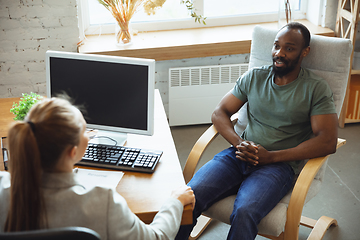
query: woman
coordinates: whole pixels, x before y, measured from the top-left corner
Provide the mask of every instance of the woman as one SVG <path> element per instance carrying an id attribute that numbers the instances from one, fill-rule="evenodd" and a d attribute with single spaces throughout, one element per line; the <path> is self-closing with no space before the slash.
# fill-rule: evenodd
<path id="1" fill-rule="evenodd" d="M 66 100 L 59 98 L 52 98 L 43 100 L 33 106 L 24 121 L 15 122 L 11 127 L 8 134 L 10 155 L 9 166 L 9 173 L 0 171 L 0 228 L 7 232 L 71 226 L 78 226 L 87 227 L 98 232 L 103 240 L 108 239 L 173 239 L 178 231 L 184 205 L 194 203 L 195 199 L 192 190 L 185 186 L 173 192 L 171 197 L 163 206 L 150 225 L 146 225 L 133 214 L 128 207 L 125 200 L 115 190 L 98 187 L 86 188 L 77 182 L 73 170 L 74 164 L 81 160 L 87 146 L 89 139 L 86 132 L 86 123 L 80 111 Z"/>

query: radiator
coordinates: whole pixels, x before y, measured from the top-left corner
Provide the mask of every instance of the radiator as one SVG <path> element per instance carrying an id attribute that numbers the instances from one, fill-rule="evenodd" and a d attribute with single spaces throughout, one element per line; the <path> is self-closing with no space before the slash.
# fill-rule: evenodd
<path id="1" fill-rule="evenodd" d="M 225 94 L 232 89 L 238 78 L 248 70 L 248 64 L 233 64 L 229 65 L 223 65 L 205 66 L 193 67 L 169 68 L 169 125 L 172 126 L 202 124 L 211 123 L 211 115 L 217 105 Z"/>

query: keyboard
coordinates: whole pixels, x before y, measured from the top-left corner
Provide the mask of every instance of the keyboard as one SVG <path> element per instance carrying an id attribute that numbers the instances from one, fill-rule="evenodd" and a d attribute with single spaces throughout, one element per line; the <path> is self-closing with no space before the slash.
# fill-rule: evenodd
<path id="1" fill-rule="evenodd" d="M 120 146 L 116 146 L 110 145 L 89 143 L 85 153 L 81 161 L 75 165 L 89 166 L 103 168 L 141 172 L 150 173 L 154 172 L 156 167 L 163 152 L 156 150 L 150 150 Z"/>

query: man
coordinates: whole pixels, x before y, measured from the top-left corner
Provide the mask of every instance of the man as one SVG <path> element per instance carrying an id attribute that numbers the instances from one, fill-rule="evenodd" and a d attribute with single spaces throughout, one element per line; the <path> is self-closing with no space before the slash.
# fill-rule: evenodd
<path id="1" fill-rule="evenodd" d="M 231 227 L 227 239 L 254 239 L 258 231 L 257 226 L 263 217 L 267 215 L 286 194 L 291 189 L 294 175 L 298 173 L 302 160 L 326 155 L 336 152 L 337 134 L 337 117 L 330 88 L 325 81 L 308 70 L 301 67 L 301 62 L 308 54 L 310 50 L 310 34 L 307 28 L 299 23 L 291 23 L 279 30 L 275 38 L 272 51 L 273 65 L 251 69 L 240 78 L 233 89 L 224 97 L 216 108 L 212 116 L 212 121 L 218 131 L 232 146 L 216 155 L 196 173 L 188 185 L 193 189 L 196 197 L 196 204 L 194 210 L 194 226 L 198 216 L 216 202 L 230 195 L 237 195 L 230 219 Z M 229 118 L 248 102 L 248 125 L 240 137 L 235 131 Z M 193 227 L 189 225 L 180 227 L 177 239 L 187 239 Z"/>

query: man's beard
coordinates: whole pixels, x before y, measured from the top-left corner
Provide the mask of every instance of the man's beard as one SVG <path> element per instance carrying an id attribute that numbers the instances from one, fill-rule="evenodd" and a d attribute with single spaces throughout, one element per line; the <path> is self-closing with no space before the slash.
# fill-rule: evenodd
<path id="1" fill-rule="evenodd" d="M 299 55 L 295 60 L 291 61 L 286 61 L 284 58 L 280 57 L 273 57 L 273 67 L 272 72 L 277 76 L 282 77 L 286 75 L 295 69 L 300 59 L 301 54 L 299 54 Z M 284 63 L 285 66 L 283 67 L 276 67 L 275 65 L 275 61 L 276 61 L 279 60 Z"/>

